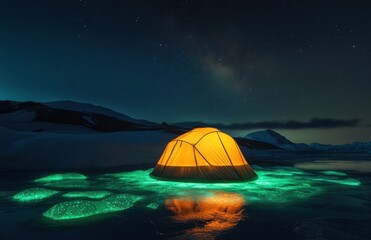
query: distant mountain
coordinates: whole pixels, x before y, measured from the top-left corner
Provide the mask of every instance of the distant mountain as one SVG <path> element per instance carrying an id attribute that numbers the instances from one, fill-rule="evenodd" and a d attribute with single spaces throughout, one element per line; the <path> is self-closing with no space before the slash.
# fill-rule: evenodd
<path id="1" fill-rule="evenodd" d="M 177 135 L 182 134 L 195 127 L 201 127 L 210 126 L 209 124 L 202 122 L 183 122 L 171 125 L 164 123 L 160 124 L 144 120 L 134 118 L 107 108 L 86 103 L 81 103 L 70 101 L 61 101 L 41 103 L 29 101 L 25 102 L 7 101 L 0 101 L 0 127 L 16 131 L 35 132 L 74 133 L 75 134 L 84 133 L 107 132 L 136 131 L 145 131 L 160 130 Z M 276 150 L 295 151 L 337 153 L 357 152 L 364 153 L 371 153 L 371 142 L 355 142 L 350 144 L 338 145 L 328 145 L 316 143 L 308 144 L 298 143 L 294 143 L 271 129 L 253 132 L 248 134 L 244 137 L 235 137 L 235 139 L 240 146 L 255 150 Z M 223 129 L 221 123 L 219 127 L 211 124 L 211 126 L 219 128 Z"/>
<path id="2" fill-rule="evenodd" d="M 248 147 L 246 148 L 257 150 L 274 150 L 283 149 L 270 143 L 265 142 L 261 141 L 257 141 L 249 139 L 247 139 L 243 137 L 236 137 L 233 139 L 235 139 L 239 146 Z"/>
<path id="3" fill-rule="evenodd" d="M 254 141 L 268 143 L 278 148 L 289 150 L 295 150 L 296 148 L 296 144 L 290 141 L 286 138 L 278 133 L 272 130 L 268 129 L 269 130 L 265 130 L 253 132 L 246 135 L 245 138 L 246 139 Z"/>
<path id="4" fill-rule="evenodd" d="M 246 135 L 244 138 L 249 141 L 255 141 L 255 146 L 263 146 L 268 147 L 264 149 L 269 149 L 269 146 L 267 144 L 269 144 L 279 149 L 290 151 L 298 151 L 315 152 L 338 153 L 371 153 L 371 142 L 356 142 L 348 144 L 338 145 L 333 145 L 314 143 L 308 145 L 303 143 L 294 143 L 278 133 L 272 130 L 268 129 L 268 130 L 257 131 Z"/>
<path id="5" fill-rule="evenodd" d="M 149 130 L 164 130 L 173 128 L 166 124 L 158 124 L 143 120 L 134 119 L 125 115 L 115 112 L 109 109 L 89 104 L 83 104 L 75 102 L 67 101 L 44 103 L 46 104 L 29 101 L 25 102 L 5 101 L 0 101 L 0 126 L 19 131 L 40 131 L 73 132 L 95 131 L 99 132 L 132 131 Z"/>
<path id="6" fill-rule="evenodd" d="M 275 145 L 292 145 L 293 143 L 283 136 L 273 130 L 267 129 L 268 130 L 257 131 L 250 133 L 245 136 L 245 138 L 253 140 L 262 141 L 271 143 Z"/>
<path id="7" fill-rule="evenodd" d="M 81 103 L 73 101 L 66 100 L 64 101 L 58 101 L 48 102 L 42 103 L 45 105 L 55 109 L 61 109 L 74 111 L 90 113 L 95 113 L 113 117 L 123 120 L 142 124 L 156 124 L 156 123 L 144 120 L 141 120 L 135 119 L 121 113 L 117 112 L 105 107 L 99 106 L 94 105 L 89 103 Z"/>

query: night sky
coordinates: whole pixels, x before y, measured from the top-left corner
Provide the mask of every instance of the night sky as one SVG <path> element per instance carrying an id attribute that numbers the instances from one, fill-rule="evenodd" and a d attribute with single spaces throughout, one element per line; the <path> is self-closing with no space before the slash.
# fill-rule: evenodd
<path id="1" fill-rule="evenodd" d="M 364 1 L 204 1 L 171 0 L 167 1 L 112 1 L 68 0 L 64 1 L 14 0 L 1 0 L 0 5 L 0 99 L 41 101 L 68 100 L 87 102 L 108 107 L 134 117 L 159 122 L 199 121 L 224 124 L 227 132 L 242 136 L 257 129 L 273 128 L 295 142 L 341 143 L 371 140 L 371 95 L 371 3 Z"/>

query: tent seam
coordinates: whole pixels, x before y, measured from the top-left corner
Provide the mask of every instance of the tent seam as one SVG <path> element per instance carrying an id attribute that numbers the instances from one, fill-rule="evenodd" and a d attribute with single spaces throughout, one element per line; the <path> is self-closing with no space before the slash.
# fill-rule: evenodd
<path id="1" fill-rule="evenodd" d="M 161 171 L 161 175 L 160 173 L 161 176 L 163 172 L 166 167 L 168 162 L 170 158 L 173 153 L 175 147 L 178 143 L 178 140 L 173 147 L 167 160 L 164 166 Z"/>
<path id="2" fill-rule="evenodd" d="M 233 164 L 227 151 L 223 143 L 223 142 L 220 137 L 218 131 L 217 133 L 218 137 L 220 141 L 227 156 L 229 160 L 232 167 L 239 178 L 242 178 L 236 170 L 234 165 Z"/>

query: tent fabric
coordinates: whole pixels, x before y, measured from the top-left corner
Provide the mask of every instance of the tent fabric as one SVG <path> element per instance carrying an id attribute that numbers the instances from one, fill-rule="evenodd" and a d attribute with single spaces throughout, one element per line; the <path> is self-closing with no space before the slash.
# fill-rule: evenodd
<path id="1" fill-rule="evenodd" d="M 237 144 L 233 138 L 215 128 L 196 128 L 174 139 L 168 143 L 164 151 L 151 175 L 156 177 L 180 180 L 208 180 L 212 181 L 216 180 L 227 181 L 231 180 L 244 181 L 253 179 L 258 177 L 246 161 Z"/>

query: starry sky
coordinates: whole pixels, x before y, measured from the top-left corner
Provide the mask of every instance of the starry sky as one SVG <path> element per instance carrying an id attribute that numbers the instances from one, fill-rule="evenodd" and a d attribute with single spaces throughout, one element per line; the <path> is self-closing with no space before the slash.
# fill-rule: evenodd
<path id="1" fill-rule="evenodd" d="M 2 0 L 0 4 L 0 99 L 44 101 L 71 100 L 106 106 L 133 117 L 168 123 L 199 121 L 218 125 L 233 135 L 240 136 L 258 129 L 272 128 L 293 141 L 300 142 L 342 143 L 371 140 L 371 94 L 371 4 L 367 1 L 255 1 L 151 0 L 100 1 L 82 0 L 49 1 L 33 0 Z"/>

